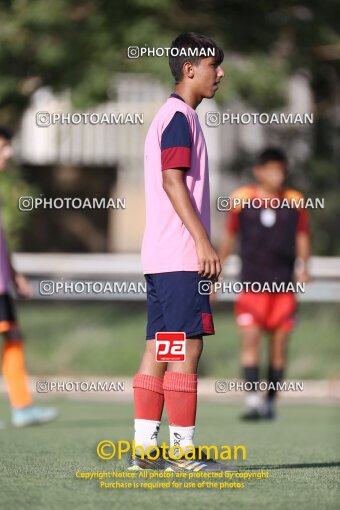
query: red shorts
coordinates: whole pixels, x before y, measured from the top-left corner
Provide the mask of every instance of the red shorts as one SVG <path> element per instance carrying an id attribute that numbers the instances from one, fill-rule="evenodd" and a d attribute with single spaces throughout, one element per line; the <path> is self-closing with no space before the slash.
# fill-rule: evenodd
<path id="1" fill-rule="evenodd" d="M 292 292 L 280 293 L 276 293 L 264 292 L 260 293 L 248 292 L 242 292 L 235 303 L 235 314 L 237 325 L 241 327 L 253 326 L 256 325 L 268 331 L 280 329 L 290 333 L 294 327 L 294 317 L 297 305 L 295 296 Z"/>

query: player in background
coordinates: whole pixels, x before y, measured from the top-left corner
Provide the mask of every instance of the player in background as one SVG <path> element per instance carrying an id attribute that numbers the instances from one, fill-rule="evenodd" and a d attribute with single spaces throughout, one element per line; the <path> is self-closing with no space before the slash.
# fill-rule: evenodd
<path id="1" fill-rule="evenodd" d="M 303 197 L 300 192 L 285 187 L 287 172 L 287 163 L 285 154 L 280 149 L 268 148 L 260 154 L 253 169 L 255 184 L 239 188 L 231 196 L 240 199 L 249 199 L 258 198 L 262 199 L 270 198 L 287 199 L 291 207 L 273 207 L 268 200 L 266 207 L 263 199 L 260 208 L 235 205 L 227 215 L 226 229 L 219 250 L 219 255 L 222 265 L 233 250 L 237 236 L 239 236 L 242 271 L 241 282 L 273 283 L 308 282 L 308 260 L 310 256 L 310 237 L 307 212 L 303 207 L 295 207 Z M 235 301 L 235 315 L 241 338 L 241 363 L 245 381 L 252 383 L 259 382 L 259 372 L 261 337 L 264 332 L 270 333 L 269 346 L 268 382 L 277 383 L 282 379 L 286 363 L 286 355 L 288 340 L 294 326 L 294 317 L 296 309 L 296 298 L 293 292 L 280 292 L 276 293 L 243 291 Z M 244 419 L 274 418 L 276 391 L 269 389 L 264 402 L 253 386 L 251 393 L 247 393 Z"/>
<path id="2" fill-rule="evenodd" d="M 170 56 L 169 64 L 176 83 L 174 91 L 157 113 L 149 129 L 145 144 L 144 166 L 146 205 L 146 224 L 142 248 L 142 263 L 147 285 L 147 301 L 148 313 L 146 342 L 141 364 L 133 382 L 135 409 L 135 442 L 145 448 L 156 446 L 164 403 L 168 414 L 170 441 L 170 447 L 177 445 L 184 450 L 193 445 L 196 418 L 197 396 L 197 368 L 203 346 L 202 336 L 215 334 L 208 296 L 199 295 L 199 283 L 201 278 L 217 279 L 221 269 L 218 256 L 210 241 L 210 204 L 208 160 L 204 137 L 195 109 L 203 99 L 214 97 L 224 73 L 221 67 L 223 52 L 213 41 L 204 36 L 192 33 L 185 33 L 173 40 L 172 47 L 187 55 Z M 186 332 L 186 362 L 156 362 L 156 332 Z M 211 461 L 191 461 L 183 459 L 166 463 L 165 467 L 155 462 L 147 462 L 138 458 L 130 461 L 132 469 L 164 467 L 168 469 L 219 470 L 226 467 Z M 205 56 L 190 56 L 188 48 L 202 50 Z M 207 56 L 212 49 L 215 56 Z"/>
<path id="3" fill-rule="evenodd" d="M 4 342 L 2 356 L 2 371 L 8 391 L 9 399 L 12 410 L 12 422 L 14 426 L 21 427 L 49 422 L 57 416 L 57 411 L 53 408 L 43 408 L 32 405 L 32 398 L 28 384 L 25 366 L 22 334 L 16 318 L 15 308 L 11 295 L 12 288 L 14 288 L 18 296 L 25 298 L 31 297 L 31 287 L 25 276 L 16 272 L 11 262 L 2 225 L 0 221 L 0 332 L 3 336 Z M 11 134 L 7 128 L 0 126 L 0 172 L 4 172 L 12 155 Z"/>

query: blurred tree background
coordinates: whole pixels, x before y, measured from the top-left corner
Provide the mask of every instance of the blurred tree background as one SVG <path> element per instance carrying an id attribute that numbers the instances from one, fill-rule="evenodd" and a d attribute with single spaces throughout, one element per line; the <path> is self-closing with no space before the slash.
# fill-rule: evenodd
<path id="1" fill-rule="evenodd" d="M 4 226 L 4 230 L 6 234 L 6 241 L 11 252 L 12 251 L 17 250 L 20 245 L 21 237 L 29 215 L 29 212 L 23 213 L 18 206 L 19 197 L 26 196 L 33 196 L 35 197 L 39 195 L 38 189 L 34 186 L 26 182 L 21 174 L 20 169 L 16 166 L 11 165 L 9 172 L 2 172 L 0 176 L 0 195 L 1 217 L 1 221 Z"/>
<path id="2" fill-rule="evenodd" d="M 112 89 L 112 81 L 116 72 L 148 72 L 169 83 L 171 79 L 166 58 L 128 59 L 126 51 L 129 45 L 168 47 L 172 39 L 180 32 L 197 31 L 215 38 L 225 51 L 224 71 L 226 76 L 217 100 L 226 104 L 230 99 L 239 98 L 261 111 L 270 111 L 284 105 L 288 78 L 301 69 L 308 75 L 314 99 L 314 124 L 312 128 L 311 155 L 300 170 L 307 176 L 309 197 L 316 195 L 325 198 L 326 209 L 313 211 L 314 245 L 316 254 L 333 255 L 338 252 L 340 241 L 337 235 L 340 216 L 338 204 L 340 144 L 339 139 L 340 117 L 339 77 L 340 65 L 340 8 L 338 0 L 279 1 L 224 0 L 126 0 L 122 3 L 104 0 L 4 0 L 0 5 L 0 120 L 16 128 L 33 92 L 46 84 L 56 92 L 70 89 L 74 108 L 85 108 L 108 98 Z"/>

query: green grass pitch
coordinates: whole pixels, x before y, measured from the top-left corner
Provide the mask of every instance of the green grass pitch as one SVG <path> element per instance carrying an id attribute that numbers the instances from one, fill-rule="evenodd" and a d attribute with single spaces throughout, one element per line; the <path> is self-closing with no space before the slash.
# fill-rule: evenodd
<path id="1" fill-rule="evenodd" d="M 29 373 L 33 375 L 72 375 L 76 376 L 97 374 L 102 376 L 123 375 L 133 376 L 140 360 L 145 339 L 146 303 L 91 303 L 19 302 L 19 316 L 27 342 L 26 353 Z M 339 376 L 340 344 L 339 340 L 340 320 L 340 304 L 301 304 L 297 326 L 290 342 L 287 378 L 310 379 L 328 379 Z M 204 352 L 200 361 L 199 372 L 201 376 L 221 378 L 226 377 L 231 378 L 240 376 L 239 361 L 240 341 L 230 305 L 221 304 L 216 309 L 214 315 L 216 335 L 205 340 Z M 267 340 L 263 338 L 263 367 L 265 376 Z"/>
<path id="2" fill-rule="evenodd" d="M 241 408 L 239 404 L 222 404 L 204 401 L 199 406 L 196 444 L 211 444 L 246 445 L 248 460 L 236 464 L 269 471 L 269 479 L 248 481 L 245 489 L 205 490 L 131 490 L 99 489 L 97 480 L 87 481 L 75 479 L 75 470 L 90 471 L 111 471 L 115 465 L 113 461 L 102 461 L 96 457 L 96 444 L 103 439 L 109 439 L 115 442 L 121 439 L 130 440 L 132 432 L 132 405 L 128 403 L 53 400 L 62 412 L 59 420 L 49 425 L 18 430 L 9 426 L 9 408 L 3 399 L 0 403 L 0 416 L 7 424 L 7 428 L 0 431 L 0 509 L 5 510 L 21 509 L 78 510 L 101 510 L 146 508 L 152 510 L 166 509 L 201 510 L 222 508 L 284 510 L 330 510 L 339 508 L 339 410 L 333 405 L 281 405 L 279 418 L 276 422 L 248 424 L 240 422 L 238 418 Z M 167 441 L 167 427 L 163 426 L 160 439 Z"/>

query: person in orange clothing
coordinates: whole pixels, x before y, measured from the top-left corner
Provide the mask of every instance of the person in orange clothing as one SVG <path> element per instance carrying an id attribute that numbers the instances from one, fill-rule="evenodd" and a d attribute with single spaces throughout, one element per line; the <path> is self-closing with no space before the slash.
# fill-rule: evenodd
<path id="1" fill-rule="evenodd" d="M 0 221 L 0 332 L 3 336 L 4 342 L 2 357 L 2 371 L 6 384 L 12 411 L 12 422 L 14 426 L 20 427 L 49 422 L 57 416 L 57 410 L 53 408 L 43 408 L 32 405 L 32 397 L 28 385 L 24 358 L 22 334 L 16 318 L 15 307 L 10 293 L 13 286 L 18 296 L 25 298 L 31 297 L 31 287 L 25 276 L 16 272 L 11 262 L 2 225 Z M 11 138 L 11 133 L 6 127 L 0 126 L 0 172 L 5 171 L 12 155 Z"/>
<path id="2" fill-rule="evenodd" d="M 260 284 L 260 292 L 251 290 L 243 291 L 235 301 L 235 315 L 241 338 L 241 363 L 245 380 L 251 389 L 246 398 L 246 409 L 242 419 L 255 420 L 262 418 L 272 419 L 276 416 L 275 407 L 276 389 L 283 376 L 286 363 L 286 353 L 289 336 L 293 329 L 296 309 L 296 297 L 293 291 L 277 291 L 278 288 L 287 289 L 295 282 L 308 282 L 308 260 L 310 256 L 310 236 L 307 211 L 303 206 L 303 195 L 299 192 L 285 187 L 287 168 L 286 155 L 278 148 L 267 148 L 258 157 L 253 170 L 256 183 L 237 189 L 232 195 L 232 207 L 227 216 L 224 234 L 219 250 L 219 255 L 222 265 L 233 249 L 237 235 L 240 239 L 240 255 L 242 266 L 242 274 L 241 281 Z M 261 400 L 258 390 L 261 338 L 264 332 L 270 333 L 268 377 L 269 387 L 265 400 Z M 261 290 L 268 285 L 270 292 Z"/>

